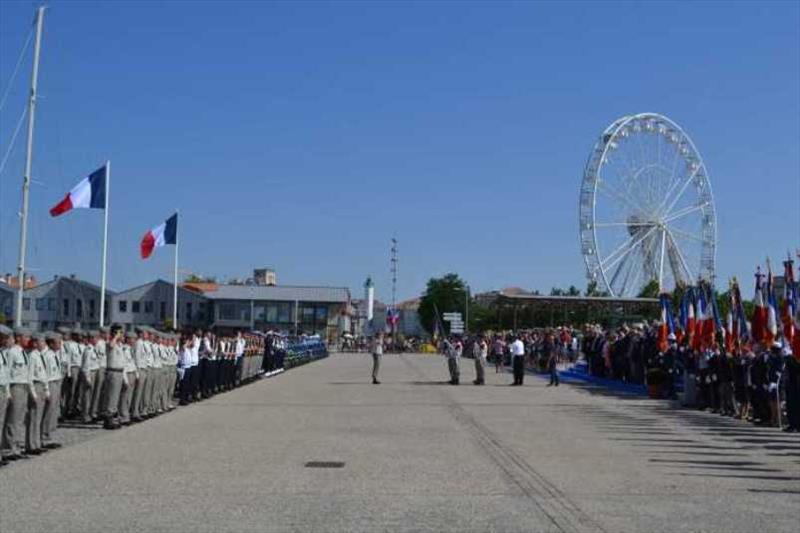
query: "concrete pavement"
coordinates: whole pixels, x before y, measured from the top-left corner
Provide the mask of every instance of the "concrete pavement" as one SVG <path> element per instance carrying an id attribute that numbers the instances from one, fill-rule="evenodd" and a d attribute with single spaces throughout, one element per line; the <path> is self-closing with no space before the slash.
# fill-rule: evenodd
<path id="1" fill-rule="evenodd" d="M 462 386 L 448 386 L 445 361 L 437 355 L 384 355 L 379 386 L 370 385 L 371 358 L 365 354 L 334 354 L 329 358 L 121 431 L 93 433 L 89 439 L 0 470 L 0 532 L 214 531 L 425 531 L 448 532 L 491 531 L 525 532 L 642 531 L 796 531 L 800 504 L 800 438 L 709 414 L 673 409 L 668 403 L 608 394 L 603 390 L 580 384 L 546 388 L 546 381 L 528 375 L 525 387 L 507 387 L 510 377 L 487 369 L 487 386 L 472 386 L 472 360 L 462 360 Z M 342 468 L 307 468 L 310 461 L 343 462 Z"/>

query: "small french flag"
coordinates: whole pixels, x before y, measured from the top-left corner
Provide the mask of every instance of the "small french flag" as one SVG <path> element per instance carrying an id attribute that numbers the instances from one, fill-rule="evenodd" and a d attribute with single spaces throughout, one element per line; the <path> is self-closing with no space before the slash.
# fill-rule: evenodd
<path id="1" fill-rule="evenodd" d="M 170 244 L 174 245 L 177 244 L 177 234 L 178 214 L 176 213 L 163 223 L 147 232 L 142 239 L 140 247 L 142 259 L 146 259 L 151 255 L 155 248 Z"/>
<path id="2" fill-rule="evenodd" d="M 106 197 L 108 170 L 108 164 L 100 168 L 81 181 L 67 194 L 65 198 L 50 210 L 51 216 L 56 217 L 61 215 L 75 208 L 83 208 L 104 209 L 106 206 Z"/>

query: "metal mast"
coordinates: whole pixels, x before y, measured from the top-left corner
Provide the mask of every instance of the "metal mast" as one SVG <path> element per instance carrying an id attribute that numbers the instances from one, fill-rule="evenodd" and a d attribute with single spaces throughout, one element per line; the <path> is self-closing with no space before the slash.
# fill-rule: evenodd
<path id="1" fill-rule="evenodd" d="M 21 217 L 21 226 L 18 269 L 18 287 L 15 314 L 15 326 L 20 327 L 22 323 L 23 297 L 25 285 L 25 268 L 27 237 L 27 224 L 29 200 L 29 192 L 31 177 L 33 140 L 39 64 L 43 19 L 45 7 L 41 6 L 36 11 L 36 33 L 31 81 L 31 86 L 28 103 L 28 118 L 27 141 L 25 170 L 23 181 L 23 191 Z"/>
<path id="2" fill-rule="evenodd" d="M 391 257 L 390 262 L 391 266 L 390 270 L 392 277 L 392 309 L 395 310 L 396 300 L 396 289 L 398 268 L 397 245 L 398 242 L 395 236 L 391 240 Z"/>

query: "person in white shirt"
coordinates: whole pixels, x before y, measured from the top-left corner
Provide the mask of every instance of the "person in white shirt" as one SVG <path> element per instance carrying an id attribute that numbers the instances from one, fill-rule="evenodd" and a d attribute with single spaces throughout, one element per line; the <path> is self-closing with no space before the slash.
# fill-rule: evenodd
<path id="1" fill-rule="evenodd" d="M 512 364 L 514 379 L 513 386 L 523 386 L 524 374 L 525 349 L 524 344 L 520 338 L 516 337 L 510 346 L 510 350 L 512 359 Z"/>
<path id="2" fill-rule="evenodd" d="M 451 377 L 450 384 L 453 385 L 459 385 L 460 379 L 459 361 L 463 351 L 463 346 L 460 339 L 456 338 L 451 342 L 445 342 L 445 354 L 447 358 L 449 372 Z"/>
<path id="3" fill-rule="evenodd" d="M 245 340 L 242 335 L 241 330 L 237 335 L 235 343 L 235 364 L 234 387 L 238 387 L 239 384 L 242 377 L 243 360 L 246 344 Z"/>
<path id="4" fill-rule="evenodd" d="M 487 362 L 488 352 L 488 344 L 482 332 L 474 341 L 472 347 L 472 352 L 475 363 L 476 374 L 476 378 L 473 383 L 476 385 L 484 385 L 485 381 L 485 367 Z"/>
<path id="5" fill-rule="evenodd" d="M 380 367 L 380 363 L 383 352 L 383 333 L 381 332 L 373 337 L 371 350 L 373 359 L 372 380 L 373 384 L 379 384 L 378 375 Z"/>

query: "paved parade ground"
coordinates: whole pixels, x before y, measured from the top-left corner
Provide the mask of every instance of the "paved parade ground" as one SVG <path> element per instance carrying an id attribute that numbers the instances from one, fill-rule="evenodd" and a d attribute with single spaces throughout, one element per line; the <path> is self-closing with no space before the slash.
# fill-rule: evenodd
<path id="1" fill-rule="evenodd" d="M 487 371 L 487 386 L 472 386 L 472 360 L 462 360 L 462 386 L 447 386 L 445 361 L 437 355 L 384 355 L 379 386 L 370 384 L 371 359 L 365 354 L 335 354 L 328 358 L 120 431 L 63 430 L 71 444 L 34 459 L 17 462 L 0 470 L 0 529 L 4 533 L 20 532 L 285 531 L 507 531 L 511 532 L 558 531 L 723 531 L 760 532 L 797 531 L 800 502 L 800 438 L 710 414 L 673 409 L 669 403 L 616 395 L 579 383 L 547 389 L 545 380 L 528 375 L 524 387 L 509 387 L 510 375 Z M 345 463 L 340 468 L 312 468 L 305 465 L 313 461 Z M 84 431 L 78 440 L 69 434 Z"/>

